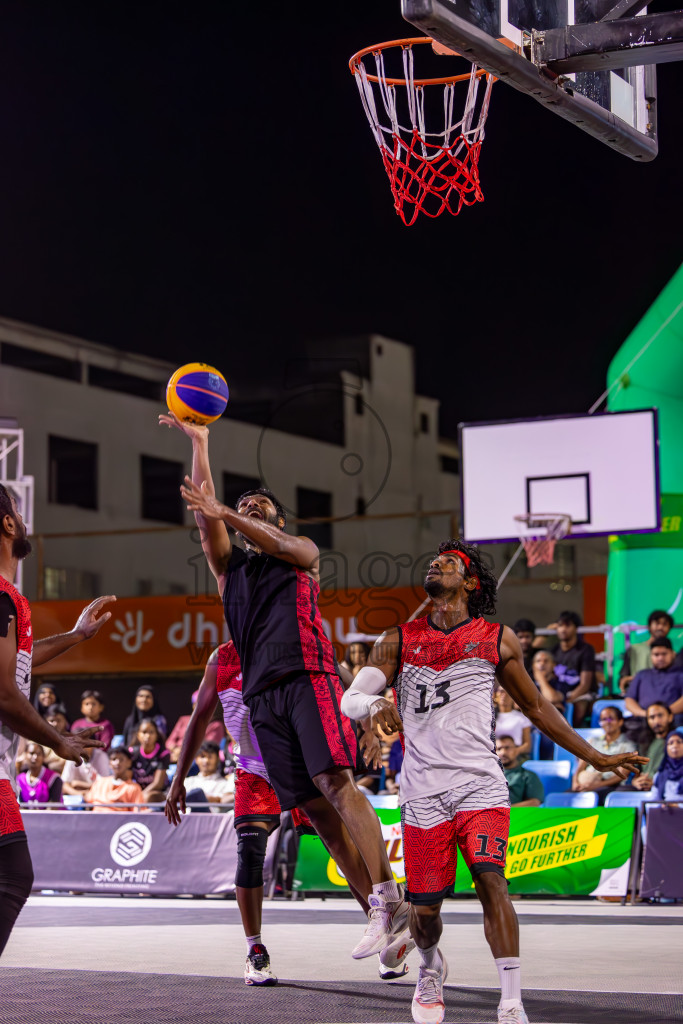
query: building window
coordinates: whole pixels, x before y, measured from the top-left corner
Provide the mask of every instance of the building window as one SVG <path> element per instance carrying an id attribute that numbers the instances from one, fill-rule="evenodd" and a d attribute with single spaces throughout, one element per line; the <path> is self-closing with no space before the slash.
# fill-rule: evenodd
<path id="1" fill-rule="evenodd" d="M 299 534 L 309 537 L 320 549 L 332 549 L 332 524 L 328 522 L 324 523 L 309 522 L 305 520 L 332 517 L 332 493 L 297 486 L 297 517 L 304 521 L 299 524 L 298 530 Z"/>
<path id="2" fill-rule="evenodd" d="M 356 500 L 356 510 L 355 512 L 356 516 L 366 516 L 366 502 L 364 497 L 359 496 Z"/>
<path id="3" fill-rule="evenodd" d="M 355 411 L 356 415 L 364 415 L 364 403 L 362 395 L 358 394 L 355 397 Z"/>
<path id="4" fill-rule="evenodd" d="M 99 574 L 85 570 L 70 568 L 60 568 L 45 566 L 43 579 L 45 600 L 90 600 L 101 593 L 100 579 Z"/>
<path id="5" fill-rule="evenodd" d="M 97 509 L 98 476 L 97 457 L 97 445 L 77 440 L 50 435 L 48 439 L 49 452 L 48 481 L 48 500 L 53 503 L 75 506 L 88 509 Z"/>
<path id="6" fill-rule="evenodd" d="M 419 424 L 420 422 L 420 433 L 430 433 L 430 423 L 428 414 L 423 412 L 424 413 L 420 413 Z"/>
<path id="7" fill-rule="evenodd" d="M 457 458 L 449 456 L 441 456 L 440 459 L 441 467 L 441 471 L 454 474 L 459 476 L 460 470 L 460 460 Z"/>
<path id="8" fill-rule="evenodd" d="M 94 365 L 89 365 L 88 370 L 88 381 L 89 385 L 158 401 L 164 401 L 165 385 L 157 381 Z"/>
<path id="9" fill-rule="evenodd" d="M 47 352 L 15 345 L 8 342 L 2 342 L 0 349 L 0 361 L 5 365 L 32 371 L 74 381 L 81 381 L 81 366 L 80 362 L 63 358 Z"/>
<path id="10" fill-rule="evenodd" d="M 237 502 L 241 495 L 247 491 L 262 487 L 260 478 L 226 472 L 223 473 L 223 503 L 230 508 L 235 508 Z"/>
<path id="11" fill-rule="evenodd" d="M 141 468 L 142 518 L 177 524 L 184 523 L 184 509 L 179 487 L 184 480 L 183 463 L 142 454 L 140 464 Z"/>

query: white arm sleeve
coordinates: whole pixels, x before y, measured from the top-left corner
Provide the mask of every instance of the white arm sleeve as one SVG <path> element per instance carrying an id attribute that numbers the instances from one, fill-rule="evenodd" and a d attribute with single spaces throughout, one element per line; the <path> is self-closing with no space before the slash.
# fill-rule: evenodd
<path id="1" fill-rule="evenodd" d="M 373 706 L 388 685 L 384 674 L 380 669 L 366 665 L 358 672 L 351 686 L 343 695 L 340 706 L 342 712 L 348 717 L 355 720 L 362 720 L 371 714 Z"/>

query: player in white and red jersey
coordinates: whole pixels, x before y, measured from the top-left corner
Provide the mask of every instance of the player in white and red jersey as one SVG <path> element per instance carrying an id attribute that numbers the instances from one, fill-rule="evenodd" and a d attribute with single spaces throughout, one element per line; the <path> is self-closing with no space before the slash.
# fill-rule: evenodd
<path id="1" fill-rule="evenodd" d="M 454 886 L 458 846 L 470 870 L 484 911 L 485 933 L 498 968 L 502 992 L 497 1016 L 501 1024 L 529 1024 L 521 1000 L 518 924 L 504 875 L 509 826 L 509 793 L 503 770 L 495 752 L 492 696 L 495 680 L 510 694 L 526 716 L 552 740 L 602 771 L 612 771 L 624 779 L 648 760 L 631 753 L 609 756 L 599 753 L 574 732 L 554 706 L 540 694 L 526 672 L 520 643 L 510 627 L 485 621 L 481 616 L 495 612 L 497 582 L 475 548 L 451 539 L 442 544 L 429 566 L 424 586 L 433 603 L 431 614 L 388 631 L 375 644 L 366 667 L 362 668 L 342 700 L 341 710 L 354 720 L 370 715 L 374 729 L 402 733 L 405 749 L 400 788 L 406 876 L 406 898 L 410 903 L 410 929 L 422 960 L 411 1010 L 416 1024 L 440 1024 L 445 1014 L 443 988 L 448 966 L 437 945 L 442 932 L 441 903 Z M 396 704 L 380 696 L 390 684 L 396 691 Z"/>
<path id="2" fill-rule="evenodd" d="M 85 608 L 71 632 L 33 642 L 30 604 L 14 585 L 18 563 L 30 553 L 31 547 L 15 497 L 5 486 L 0 485 L 0 955 L 5 946 L 17 917 L 30 893 L 33 882 L 33 871 L 26 834 L 15 792 L 15 762 L 19 736 L 50 747 L 61 757 L 81 764 L 83 752 L 105 745 L 93 738 L 100 730 L 96 727 L 65 735 L 60 734 L 41 717 L 29 700 L 32 667 L 41 665 L 95 634 L 111 616 L 110 612 L 98 615 L 103 606 L 116 599 L 111 596 L 99 598 Z"/>

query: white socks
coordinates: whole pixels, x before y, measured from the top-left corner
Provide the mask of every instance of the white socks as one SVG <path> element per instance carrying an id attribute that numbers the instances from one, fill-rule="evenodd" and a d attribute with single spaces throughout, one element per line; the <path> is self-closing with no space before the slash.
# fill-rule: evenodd
<path id="1" fill-rule="evenodd" d="M 428 969 L 433 970 L 439 970 L 442 964 L 442 959 L 438 950 L 438 943 L 425 949 L 417 948 L 423 965 Z"/>
<path id="2" fill-rule="evenodd" d="M 402 899 L 402 893 L 399 889 L 398 883 L 394 879 L 373 885 L 372 890 L 373 894 L 382 896 L 388 903 L 399 903 Z"/>
<path id="3" fill-rule="evenodd" d="M 253 946 L 258 944 L 262 944 L 261 933 L 253 936 L 246 936 L 246 940 L 248 948 L 248 953 L 251 953 Z"/>
<path id="4" fill-rule="evenodd" d="M 501 999 L 499 1007 L 506 1008 L 519 1004 L 521 1000 L 521 973 L 519 957 L 495 958 L 495 963 L 498 970 L 501 988 Z"/>

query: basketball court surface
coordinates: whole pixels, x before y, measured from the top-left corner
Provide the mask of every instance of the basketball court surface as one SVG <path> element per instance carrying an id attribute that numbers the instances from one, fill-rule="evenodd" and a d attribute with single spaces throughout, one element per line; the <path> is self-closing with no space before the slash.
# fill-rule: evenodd
<path id="1" fill-rule="evenodd" d="M 19 918 L 0 967 L 0 1002 L 3 1024 L 114 1024 L 172 1022 L 179 1024 L 367 1024 L 408 1024 L 418 959 L 414 951 L 409 958 L 410 974 L 401 982 L 379 982 L 376 957 L 354 962 L 349 953 L 364 925 L 360 912 L 349 899 L 278 901 L 265 905 L 263 931 L 280 984 L 273 988 L 247 988 L 242 979 L 246 947 L 235 902 L 221 899 L 170 899 L 33 895 Z M 683 1020 L 683 905 L 624 906 L 577 900 L 521 900 L 516 902 L 521 928 L 524 1003 L 531 1024 L 668 1024 Z M 479 903 L 469 899 L 447 901 L 444 907 L 445 930 L 441 946 L 450 965 L 446 991 L 446 1024 L 495 1022 L 499 994 L 497 973 L 484 937 Z"/>

